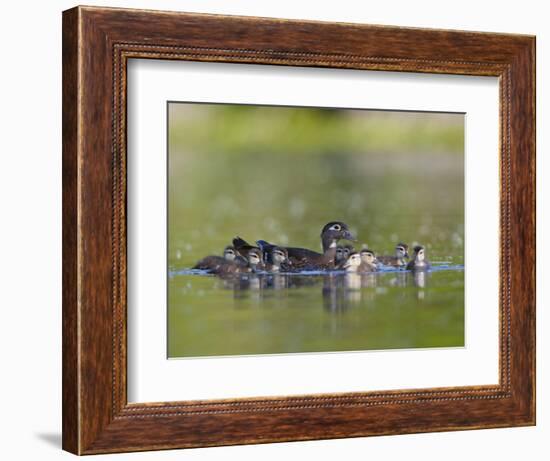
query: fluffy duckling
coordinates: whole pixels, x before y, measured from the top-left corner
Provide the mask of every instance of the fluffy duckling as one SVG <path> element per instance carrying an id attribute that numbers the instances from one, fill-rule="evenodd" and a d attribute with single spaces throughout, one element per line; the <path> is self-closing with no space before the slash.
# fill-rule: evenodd
<path id="1" fill-rule="evenodd" d="M 341 245 L 337 245 L 335 255 L 335 268 L 340 269 L 342 268 L 347 259 L 344 249 Z"/>
<path id="2" fill-rule="evenodd" d="M 232 262 L 236 259 L 237 255 L 233 246 L 227 246 L 224 250 L 223 257 L 214 255 L 207 256 L 196 263 L 196 264 L 192 269 L 208 270 L 209 271 L 215 270 L 217 267 L 228 262 Z"/>
<path id="3" fill-rule="evenodd" d="M 247 258 L 245 259 L 238 255 L 231 261 L 226 261 L 223 263 L 210 270 L 211 273 L 221 276 L 228 276 L 236 274 L 254 272 L 262 271 L 265 267 L 263 261 L 261 250 L 257 249 L 250 249 L 247 254 Z"/>
<path id="4" fill-rule="evenodd" d="M 252 272 L 256 272 L 265 270 L 265 265 L 263 259 L 262 251 L 258 248 L 253 248 L 248 251 L 247 256 L 248 265 Z"/>
<path id="5" fill-rule="evenodd" d="M 288 272 L 291 268 L 292 264 L 288 258 L 288 251 L 284 248 L 276 246 L 270 248 L 268 261 L 265 261 L 265 269 L 269 272 Z"/>
<path id="6" fill-rule="evenodd" d="M 377 269 L 372 266 L 363 262 L 360 253 L 354 252 L 349 255 L 349 256 L 346 262 L 343 267 L 349 273 L 355 273 L 372 272 Z"/>
<path id="7" fill-rule="evenodd" d="M 421 245 L 414 246 L 414 258 L 407 265 L 407 270 L 420 271 L 424 271 L 430 269 L 431 265 L 429 261 L 425 258 L 425 247 Z"/>
<path id="8" fill-rule="evenodd" d="M 366 268 L 368 268 L 367 272 L 376 272 L 378 269 L 377 263 L 377 259 L 375 253 L 371 250 L 367 249 L 363 249 L 360 253 L 361 260 L 361 264 L 365 265 Z"/>
<path id="9" fill-rule="evenodd" d="M 408 245 L 403 243 L 398 243 L 395 248 L 395 255 L 393 256 L 388 255 L 384 256 L 380 256 L 376 259 L 384 265 L 400 268 L 405 267 L 408 263 L 404 260 L 409 258 L 408 249 Z"/>
<path id="10" fill-rule="evenodd" d="M 355 249 L 353 245 L 349 244 L 346 244 L 342 246 L 345 259 L 346 261 L 347 259 L 351 253 L 355 252 Z"/>

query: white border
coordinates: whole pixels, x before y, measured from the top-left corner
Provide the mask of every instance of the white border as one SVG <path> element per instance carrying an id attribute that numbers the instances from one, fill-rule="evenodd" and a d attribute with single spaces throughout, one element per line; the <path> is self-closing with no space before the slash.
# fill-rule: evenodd
<path id="1" fill-rule="evenodd" d="M 289 67 L 185 62 L 130 59 L 128 66 L 128 401 L 142 402 L 360 391 L 470 385 L 498 384 L 498 337 L 499 127 L 499 95 L 497 78 Z M 170 101 L 213 102 L 459 112 L 466 113 L 466 316 L 466 348 L 279 355 L 176 360 L 166 360 L 166 120 L 166 102 Z"/>

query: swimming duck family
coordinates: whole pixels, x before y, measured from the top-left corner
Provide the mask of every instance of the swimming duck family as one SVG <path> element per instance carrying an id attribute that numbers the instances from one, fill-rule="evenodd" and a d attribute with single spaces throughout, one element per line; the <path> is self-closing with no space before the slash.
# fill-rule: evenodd
<path id="1" fill-rule="evenodd" d="M 425 257 L 425 247 L 419 245 L 414 248 L 414 257 L 409 263 L 408 244 L 400 243 L 396 245 L 394 255 L 376 256 L 375 252 L 367 248 L 357 251 L 353 245 L 349 243 L 340 246 L 339 241 L 357 242 L 356 238 L 350 230 L 346 223 L 339 221 L 331 221 L 322 227 L 320 237 L 322 252 L 318 252 L 306 248 L 281 246 L 264 240 L 257 240 L 254 245 L 237 236 L 232 241 L 232 245 L 227 246 L 224 250 L 223 256 L 211 255 L 200 260 L 193 268 L 203 270 L 213 274 L 226 275 L 253 272 L 268 272 L 272 273 L 285 272 L 318 271 L 330 271 L 341 270 L 353 273 L 375 272 L 384 267 L 388 267 L 418 271 L 428 270 L 431 266 Z"/>

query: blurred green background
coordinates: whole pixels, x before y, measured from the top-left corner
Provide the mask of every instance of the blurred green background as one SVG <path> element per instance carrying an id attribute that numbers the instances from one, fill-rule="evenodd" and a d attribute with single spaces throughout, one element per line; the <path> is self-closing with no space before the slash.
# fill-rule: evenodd
<path id="1" fill-rule="evenodd" d="M 213 277 L 185 274 L 185 270 L 206 254 L 220 254 L 236 234 L 253 243 L 257 239 L 320 250 L 319 232 L 326 222 L 339 219 L 347 223 L 359 238 L 358 248 L 365 243 L 379 254 L 391 254 L 397 241 L 425 244 L 428 258 L 438 264 L 462 265 L 464 261 L 464 115 L 455 114 L 178 103 L 169 103 L 168 263 L 169 267 L 168 296 L 169 301 L 168 354 L 172 357 L 413 347 L 460 346 L 464 344 L 464 274 L 462 270 L 433 272 L 421 287 L 411 279 L 395 288 L 395 274 L 378 274 L 376 283 L 350 289 L 345 285 L 336 291 L 340 304 L 353 305 L 353 314 L 341 314 L 351 309 L 337 309 L 340 320 L 333 335 L 325 336 L 321 327 L 336 311 L 326 308 L 326 279 L 320 276 L 303 285 L 274 289 L 267 280 L 245 288 L 228 284 Z M 384 339 L 375 340 L 371 331 L 380 331 Z M 260 301 L 251 304 L 248 295 Z M 357 328 L 368 323 L 369 329 Z"/>

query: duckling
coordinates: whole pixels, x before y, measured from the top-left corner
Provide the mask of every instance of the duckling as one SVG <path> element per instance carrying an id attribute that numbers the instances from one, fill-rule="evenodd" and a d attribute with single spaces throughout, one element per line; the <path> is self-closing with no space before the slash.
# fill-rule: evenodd
<path id="1" fill-rule="evenodd" d="M 245 259 L 238 255 L 231 261 L 225 261 L 209 271 L 212 273 L 221 276 L 228 276 L 236 274 L 254 272 L 262 271 L 265 267 L 263 261 L 261 251 L 256 248 L 248 250 L 247 258 Z"/>
<path id="2" fill-rule="evenodd" d="M 226 261 L 223 263 L 210 270 L 210 273 L 224 277 L 236 274 L 245 273 L 251 272 L 251 269 L 247 263 L 242 261 L 242 259 L 236 259 L 232 261 Z"/>
<path id="3" fill-rule="evenodd" d="M 273 245 L 263 240 L 257 240 L 256 243 L 261 251 L 262 251 L 262 254 L 263 260 L 266 265 L 269 264 L 273 264 L 273 251 L 275 248 L 279 248 L 285 250 L 286 252 L 286 249 L 276 246 L 278 245 Z"/>
<path id="4" fill-rule="evenodd" d="M 343 267 L 349 273 L 353 273 L 372 272 L 375 270 L 372 266 L 363 262 L 360 253 L 354 252 L 349 255 L 349 256 L 346 262 Z"/>
<path id="5" fill-rule="evenodd" d="M 197 262 L 195 266 L 192 269 L 208 270 L 209 271 L 215 270 L 219 265 L 224 264 L 230 261 L 234 261 L 237 255 L 233 246 L 227 246 L 224 250 L 223 257 L 215 255 L 211 255 L 204 258 Z"/>
<path id="6" fill-rule="evenodd" d="M 430 263 L 425 257 L 425 247 L 421 245 L 414 246 L 414 259 L 410 261 L 407 265 L 407 270 L 422 271 L 428 270 L 432 267 Z"/>
<path id="7" fill-rule="evenodd" d="M 342 269 L 345 263 L 348 259 L 351 253 L 355 252 L 355 248 L 349 244 L 344 245 L 337 245 L 335 259 L 335 269 Z"/>
<path id="8" fill-rule="evenodd" d="M 376 259 L 384 265 L 396 267 L 398 268 L 405 267 L 407 263 L 406 263 L 405 259 L 409 259 L 408 249 L 408 245 L 403 243 L 398 243 L 395 248 L 395 255 L 393 256 L 388 255 L 384 256 L 380 256 Z"/>
<path id="9" fill-rule="evenodd" d="M 345 253 L 344 249 L 341 245 L 337 245 L 335 255 L 335 268 L 337 269 L 341 269 L 344 263 L 346 262 L 347 258 L 345 255 Z"/>
<path id="10" fill-rule="evenodd" d="M 355 252 L 355 250 L 354 246 L 350 244 L 345 244 L 347 245 L 343 245 L 344 256 L 346 260 L 348 260 L 347 259 L 351 253 Z"/>
<path id="11" fill-rule="evenodd" d="M 361 263 L 363 266 L 364 264 L 367 269 L 366 271 L 370 272 L 374 272 L 378 271 L 377 260 L 375 253 L 371 250 L 367 249 L 363 249 L 360 253 L 361 259 Z"/>
<path id="12" fill-rule="evenodd" d="M 237 253 L 238 254 L 246 259 L 250 250 L 254 249 L 258 249 L 258 247 L 251 245 L 243 239 L 238 236 L 234 238 L 232 242 L 235 249 Z"/>
<path id="13" fill-rule="evenodd" d="M 265 269 L 269 272 L 287 272 L 291 269 L 292 263 L 288 259 L 288 251 L 284 248 L 276 246 L 270 249 L 269 258 L 267 261 L 264 255 Z"/>
<path id="14" fill-rule="evenodd" d="M 348 226 L 342 222 L 334 221 L 326 224 L 321 231 L 321 242 L 324 253 L 319 253 L 305 248 L 287 247 L 288 257 L 294 268 L 299 269 L 321 270 L 328 269 L 335 269 L 335 264 L 336 250 L 338 241 L 342 239 L 355 241 L 355 238 L 349 230 Z M 268 248 L 274 245 L 262 240 L 256 242 L 264 248 Z"/>
<path id="15" fill-rule="evenodd" d="M 256 272 L 260 271 L 265 270 L 265 265 L 263 259 L 262 251 L 258 248 L 251 248 L 248 252 L 247 257 L 248 265 L 252 272 Z"/>

